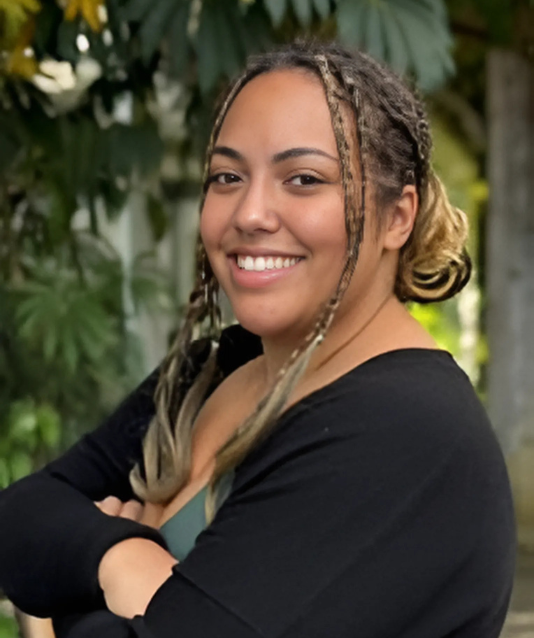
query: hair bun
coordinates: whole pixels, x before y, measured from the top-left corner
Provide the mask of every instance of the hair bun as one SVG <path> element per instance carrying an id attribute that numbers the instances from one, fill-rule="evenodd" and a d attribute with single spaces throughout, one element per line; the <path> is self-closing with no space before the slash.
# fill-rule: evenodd
<path id="1" fill-rule="evenodd" d="M 428 178 L 420 207 L 411 237 L 401 251 L 395 291 L 400 300 L 424 303 L 443 301 L 450 298 L 462 290 L 469 280 L 472 270 L 472 263 L 466 249 L 468 223 L 465 213 L 451 204 L 440 179 L 431 171 Z"/>

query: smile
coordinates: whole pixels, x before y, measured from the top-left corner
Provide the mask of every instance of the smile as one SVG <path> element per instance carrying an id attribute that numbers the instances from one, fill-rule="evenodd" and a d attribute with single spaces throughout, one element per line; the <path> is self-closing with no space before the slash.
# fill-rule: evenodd
<path id="1" fill-rule="evenodd" d="M 237 266 L 242 270 L 261 272 L 267 270 L 279 270 L 293 266 L 303 258 L 298 257 L 285 257 L 285 258 L 279 256 L 255 257 L 248 255 L 236 255 Z"/>

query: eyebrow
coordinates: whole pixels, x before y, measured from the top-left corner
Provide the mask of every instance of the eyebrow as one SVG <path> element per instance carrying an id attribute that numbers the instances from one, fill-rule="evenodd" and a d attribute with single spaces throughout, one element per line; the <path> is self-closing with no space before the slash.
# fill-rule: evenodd
<path id="1" fill-rule="evenodd" d="M 329 159 L 337 163 L 339 159 L 319 149 L 311 147 L 295 147 L 275 154 L 272 158 L 272 163 L 275 164 L 294 158 L 310 155 L 318 155 Z M 239 161 L 244 161 L 245 159 L 243 155 L 236 150 L 226 146 L 218 146 L 213 149 L 213 155 L 218 154 Z"/>

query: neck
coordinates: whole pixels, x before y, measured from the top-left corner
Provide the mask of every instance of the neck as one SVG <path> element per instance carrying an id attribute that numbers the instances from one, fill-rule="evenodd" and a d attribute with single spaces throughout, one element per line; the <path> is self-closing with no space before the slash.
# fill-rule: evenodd
<path id="1" fill-rule="evenodd" d="M 321 368 L 349 349 L 352 351 L 365 348 L 365 344 L 369 341 L 370 334 L 376 333 L 376 327 L 381 321 L 381 316 L 398 307 L 400 303 L 391 291 L 370 292 L 349 310 L 345 310 L 342 303 L 322 344 L 312 355 L 305 378 L 308 378 Z M 294 350 L 307 335 L 285 335 L 266 338 L 262 338 L 264 354 L 265 377 L 266 383 L 270 385 L 274 380 L 278 372 L 291 355 Z"/>

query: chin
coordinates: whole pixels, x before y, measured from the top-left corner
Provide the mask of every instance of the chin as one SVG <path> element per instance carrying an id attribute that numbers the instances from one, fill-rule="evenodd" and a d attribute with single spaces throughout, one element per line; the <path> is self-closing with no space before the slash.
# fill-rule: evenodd
<path id="1" fill-rule="evenodd" d="M 263 319 L 245 314 L 239 313 L 235 315 L 240 325 L 248 331 L 262 338 L 272 338 L 287 332 L 290 327 L 271 322 L 266 321 Z"/>
<path id="2" fill-rule="evenodd" d="M 234 309 L 235 316 L 240 325 L 247 330 L 263 339 L 291 340 L 295 340 L 296 343 L 307 334 L 312 325 L 313 321 L 302 321 L 302 318 L 291 317 L 286 314 L 278 313 L 259 313 L 257 307 L 248 309 L 238 308 Z"/>

